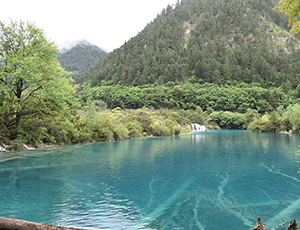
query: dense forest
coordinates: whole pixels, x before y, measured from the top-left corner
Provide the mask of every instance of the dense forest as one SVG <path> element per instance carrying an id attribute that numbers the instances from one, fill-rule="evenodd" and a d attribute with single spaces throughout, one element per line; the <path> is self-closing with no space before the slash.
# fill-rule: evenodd
<path id="1" fill-rule="evenodd" d="M 266 122 L 274 110 L 280 119 L 286 111 L 294 111 L 290 107 L 300 102 L 299 70 L 300 66 L 300 42 L 299 38 L 288 33 L 287 20 L 285 16 L 271 10 L 277 2 L 273 0 L 252 0 L 248 1 L 232 0 L 211 2 L 204 0 L 184 0 L 166 8 L 136 36 L 104 58 L 100 58 L 90 70 L 82 76 L 81 80 L 84 84 L 77 93 L 81 108 L 87 108 L 87 103 L 93 101 L 96 107 L 113 109 L 114 108 L 131 109 L 148 108 L 157 109 L 166 108 L 174 110 L 201 110 L 205 112 L 205 120 L 212 122 L 220 128 L 249 128 L 258 132 L 266 129 L 255 129 L 253 124 L 248 127 L 251 121 L 246 120 L 240 126 L 227 121 L 225 126 L 221 118 L 212 119 L 210 115 L 216 111 L 224 111 L 228 114 L 245 114 L 250 110 L 255 111 L 256 121 L 263 116 Z M 299 130 L 297 126 L 277 124 L 276 130 Z"/>
<path id="2" fill-rule="evenodd" d="M 209 129 L 249 129 L 255 131 L 277 131 L 300 132 L 300 83 L 300 39 L 287 32 L 287 21 L 284 15 L 272 11 L 276 0 L 231 0 L 210 2 L 206 0 L 181 0 L 174 6 L 168 6 L 142 31 L 119 48 L 106 55 L 94 47 L 80 44 L 59 57 L 57 48 L 46 40 L 43 31 L 30 24 L 12 21 L 9 26 L 1 22 L 0 59 L 0 143 L 13 143 L 12 147 L 21 151 L 23 142 L 37 147 L 44 143 L 61 144 L 96 141 L 112 141 L 138 137 L 176 135 L 189 132 L 191 123 L 203 124 Z M 73 72 L 72 79 L 68 70 Z M 95 63 L 98 54 L 100 57 Z"/>
<path id="3" fill-rule="evenodd" d="M 235 81 L 249 83 L 258 83 L 264 87 L 284 87 L 286 91 L 298 87 L 300 75 L 300 63 L 299 38 L 291 35 L 286 30 L 287 20 L 285 16 L 271 10 L 277 1 L 271 0 L 251 0 L 247 1 L 233 0 L 211 2 L 206 0 L 187 0 L 178 2 L 174 10 L 170 5 L 165 9 L 135 37 L 104 58 L 99 59 L 90 71 L 83 76 L 86 81 L 90 81 L 91 86 L 112 85 L 119 84 L 124 85 L 141 86 L 149 84 L 163 84 L 170 83 L 179 84 L 188 82 L 201 84 L 206 82 L 220 85 L 230 81 Z"/>
<path id="4" fill-rule="evenodd" d="M 85 41 L 81 41 L 71 48 L 72 49 L 60 51 L 58 58 L 57 58 L 63 68 L 67 71 L 72 72 L 71 77 L 74 79 L 78 79 L 81 75 L 89 70 L 95 63 L 100 57 L 104 57 L 106 56 L 106 52 L 100 49 L 100 48 Z"/>
<path id="5" fill-rule="evenodd" d="M 82 106 L 86 106 L 86 97 L 107 108 L 112 108 L 119 107 L 123 109 L 136 109 L 145 107 L 157 109 L 161 108 L 194 110 L 198 107 L 207 112 L 218 111 L 222 110 L 227 111 L 245 113 L 248 108 L 254 109 L 261 113 L 271 112 L 280 106 L 285 108 L 289 105 L 299 102 L 300 90 L 298 86 L 296 90 L 290 91 L 286 94 L 281 87 L 275 87 L 266 89 L 257 84 L 236 83 L 223 85 L 219 86 L 212 83 L 206 83 L 202 84 L 196 83 L 186 83 L 186 84 L 170 86 L 166 85 L 152 85 L 143 87 L 115 85 L 113 86 L 101 86 L 88 88 L 77 93 L 77 97 L 82 102 Z"/>

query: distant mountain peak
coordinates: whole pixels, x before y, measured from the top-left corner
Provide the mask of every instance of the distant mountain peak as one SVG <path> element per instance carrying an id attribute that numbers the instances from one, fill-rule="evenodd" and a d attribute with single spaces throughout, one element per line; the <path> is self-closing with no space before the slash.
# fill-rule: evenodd
<path id="1" fill-rule="evenodd" d="M 57 42 L 56 44 L 59 50 L 60 50 L 59 53 L 62 54 L 68 51 L 74 47 L 78 45 L 91 46 L 92 46 L 96 47 L 100 49 L 99 47 L 84 39 L 80 39 L 82 40 L 69 41 Z"/>
<path id="2" fill-rule="evenodd" d="M 105 56 L 106 52 L 101 49 L 97 46 L 85 40 L 79 40 L 71 44 L 70 43 L 68 48 L 64 48 L 60 50 L 60 55 L 58 58 L 58 60 L 63 68 L 73 73 L 72 76 L 75 79 L 80 77 L 84 72 L 88 71 L 99 58 Z"/>
<path id="3" fill-rule="evenodd" d="M 86 40 L 82 40 L 78 41 L 76 45 L 82 45 L 95 46 L 95 45 L 90 42 Z"/>

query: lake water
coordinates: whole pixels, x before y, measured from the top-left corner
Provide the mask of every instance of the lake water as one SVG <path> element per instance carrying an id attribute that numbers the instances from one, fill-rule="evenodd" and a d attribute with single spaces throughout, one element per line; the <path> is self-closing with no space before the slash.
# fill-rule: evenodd
<path id="1" fill-rule="evenodd" d="M 149 217 L 152 223 L 157 216 L 158 223 L 163 220 L 162 229 L 192 229 L 209 230 L 220 229 L 224 230 L 241 229 L 249 229 L 255 225 L 258 216 L 261 216 L 263 224 L 269 229 L 285 229 L 292 218 L 300 219 L 300 176 L 297 172 L 300 165 L 297 165 L 300 136 L 274 133 L 254 133 L 247 131 L 210 131 L 185 135 L 160 138 L 143 138 L 111 143 L 100 143 L 84 144 L 55 148 L 49 151 L 37 151 L 21 153 L 0 154 L 0 216 L 38 222 L 68 226 L 109 229 L 149 229 Z"/>

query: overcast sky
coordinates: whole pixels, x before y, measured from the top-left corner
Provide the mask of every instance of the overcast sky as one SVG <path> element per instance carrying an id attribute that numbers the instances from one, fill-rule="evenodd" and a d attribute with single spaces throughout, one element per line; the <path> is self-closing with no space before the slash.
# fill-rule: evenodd
<path id="1" fill-rule="evenodd" d="M 9 22 L 9 19 L 34 22 L 36 26 L 43 29 L 48 39 L 53 42 L 56 42 L 59 48 L 64 44 L 66 45 L 72 42 L 84 39 L 98 46 L 108 52 L 110 52 L 124 44 L 124 42 L 135 36 L 150 22 L 169 4 L 174 5 L 178 0 L 83 0 L 7 0 L 0 3 L 0 21 Z"/>

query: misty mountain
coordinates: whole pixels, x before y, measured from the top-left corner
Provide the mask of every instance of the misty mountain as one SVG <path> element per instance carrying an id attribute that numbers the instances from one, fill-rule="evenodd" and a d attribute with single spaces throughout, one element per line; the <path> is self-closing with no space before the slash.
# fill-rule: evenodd
<path id="1" fill-rule="evenodd" d="M 86 41 L 81 41 L 76 44 L 76 45 L 69 49 L 63 50 L 58 58 L 58 60 L 63 68 L 68 71 L 73 73 L 72 74 L 72 78 L 75 79 L 79 78 L 83 73 L 88 71 L 95 63 L 100 57 L 102 57 L 106 56 L 106 52 L 101 49 L 98 47 Z"/>
<path id="2" fill-rule="evenodd" d="M 110 53 L 105 58 L 100 58 L 84 77 L 87 81 L 91 81 L 91 86 L 112 85 L 117 84 L 139 86 L 150 84 L 179 84 L 185 82 L 198 83 L 202 84 L 206 82 L 220 85 L 229 82 L 257 83 L 265 87 L 279 86 L 284 85 L 289 88 L 294 88 L 299 84 L 300 76 L 300 65 L 299 38 L 288 33 L 287 22 L 285 16 L 272 10 L 277 1 L 273 0 L 218 0 L 214 1 L 202 0 L 181 0 L 174 8 L 170 6 L 166 8 L 136 36 L 117 49 Z"/>

